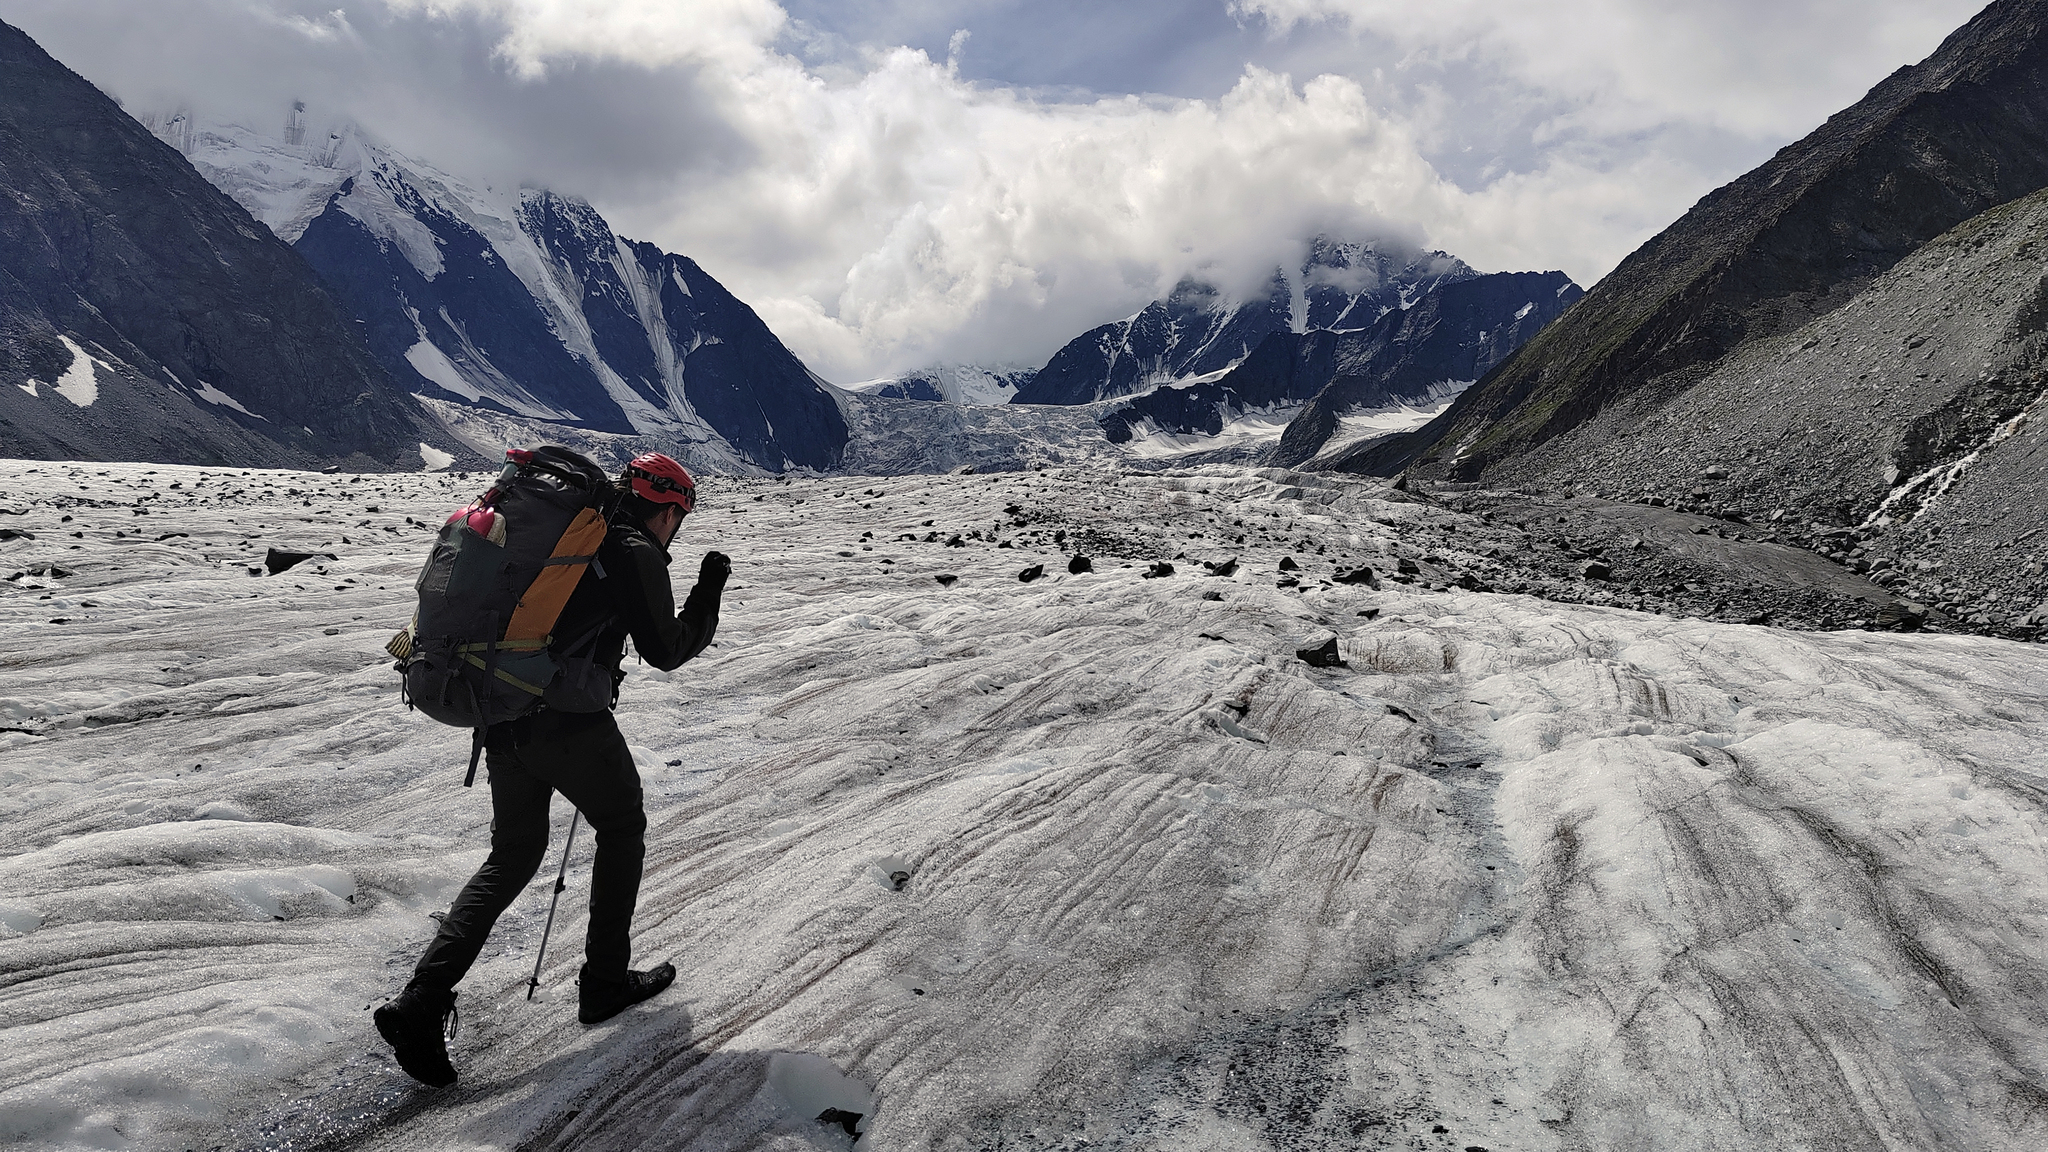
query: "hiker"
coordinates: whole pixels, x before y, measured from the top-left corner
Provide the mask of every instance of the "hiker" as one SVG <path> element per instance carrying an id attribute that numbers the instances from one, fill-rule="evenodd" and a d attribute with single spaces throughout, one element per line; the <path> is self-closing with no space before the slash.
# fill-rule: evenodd
<path id="1" fill-rule="evenodd" d="M 443 1027 L 454 1016 L 455 987 L 477 958 L 496 920 L 535 875 L 548 848 L 550 799 L 558 790 L 580 811 L 596 835 L 584 963 L 579 976 L 579 1020 L 596 1024 L 664 990 L 676 976 L 669 962 L 644 971 L 629 969 L 630 928 L 642 872 L 645 820 L 639 775 L 609 707 L 599 702 L 592 711 L 544 706 L 485 730 L 484 745 L 493 813 L 490 854 L 454 902 L 402 993 L 375 1013 L 376 1024 L 407 1074 L 436 1087 L 457 1079 L 446 1052 Z M 570 596 L 552 633 L 559 638 L 596 634 L 596 661 L 611 677 L 611 706 L 615 706 L 625 639 L 629 634 L 640 659 L 666 672 L 703 651 L 715 634 L 720 597 L 731 568 L 728 558 L 715 550 L 704 555 L 697 582 L 679 613 L 674 610 L 667 548 L 695 501 L 694 478 L 672 458 L 650 452 L 631 461 L 620 480 L 621 501 L 595 557 Z"/>

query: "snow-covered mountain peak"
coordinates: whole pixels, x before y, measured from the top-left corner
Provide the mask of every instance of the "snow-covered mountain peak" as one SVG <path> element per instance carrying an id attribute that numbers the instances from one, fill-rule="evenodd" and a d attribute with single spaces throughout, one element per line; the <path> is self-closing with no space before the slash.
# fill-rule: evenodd
<path id="1" fill-rule="evenodd" d="M 1391 311 L 1404 309 L 1437 287 L 1473 278 L 1479 274 L 1455 256 L 1439 251 L 1418 251 L 1405 246 L 1378 241 L 1354 242 L 1319 236 L 1312 241 L 1297 280 L 1304 310 L 1297 318 L 1297 331 L 1324 328 L 1342 330 L 1365 327 Z"/>
<path id="2" fill-rule="evenodd" d="M 1095 328 L 1065 345 L 1017 395 L 1018 402 L 1076 404 L 1132 394 L 1224 370 L 1242 362 L 1265 337 L 1276 332 L 1364 329 L 1390 312 L 1406 308 L 1435 289 L 1479 275 L 1460 260 L 1441 252 L 1422 252 L 1388 241 L 1358 241 L 1316 236 L 1300 261 L 1279 260 L 1263 286 L 1246 293 L 1233 292 L 1199 275 L 1187 275 L 1165 296 L 1129 318 Z"/>
<path id="3" fill-rule="evenodd" d="M 399 152 L 351 123 L 314 133 L 290 121 L 286 140 L 179 112 L 148 119 L 152 131 L 185 154 L 197 170 L 305 256 L 364 326 L 372 350 L 396 380 L 441 401 L 610 433 L 667 437 L 675 454 L 712 467 L 826 467 L 838 459 L 845 431 L 834 402 L 748 308 L 685 258 L 618 237 L 592 204 L 539 187 L 497 189 L 461 179 Z"/>

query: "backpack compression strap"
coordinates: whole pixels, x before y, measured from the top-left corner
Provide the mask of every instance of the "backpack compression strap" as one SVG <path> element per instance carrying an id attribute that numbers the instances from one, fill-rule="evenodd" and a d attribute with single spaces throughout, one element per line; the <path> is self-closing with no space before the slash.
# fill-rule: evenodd
<path id="1" fill-rule="evenodd" d="M 508 647 L 519 641 L 545 641 L 552 631 L 566 603 L 606 535 L 608 526 L 602 514 L 595 509 L 585 508 L 579 511 L 556 545 L 551 556 L 519 602 L 502 638 Z"/>

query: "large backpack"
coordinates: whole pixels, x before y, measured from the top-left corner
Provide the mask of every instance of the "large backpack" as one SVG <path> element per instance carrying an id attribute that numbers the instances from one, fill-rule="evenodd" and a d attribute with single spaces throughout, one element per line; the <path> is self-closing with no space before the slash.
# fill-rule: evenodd
<path id="1" fill-rule="evenodd" d="M 402 676 L 407 703 L 438 722 L 475 730 L 466 787 L 472 785 L 487 727 L 534 711 L 544 701 L 574 711 L 603 710 L 617 683 L 584 652 L 595 645 L 597 626 L 588 637 L 556 637 L 553 631 L 564 607 L 605 538 L 619 494 L 606 473 L 589 459 L 567 448 L 546 446 L 531 450 L 508 449 L 506 466 L 491 489 L 446 521 L 417 582 L 418 607 L 412 624 L 387 645 Z"/>

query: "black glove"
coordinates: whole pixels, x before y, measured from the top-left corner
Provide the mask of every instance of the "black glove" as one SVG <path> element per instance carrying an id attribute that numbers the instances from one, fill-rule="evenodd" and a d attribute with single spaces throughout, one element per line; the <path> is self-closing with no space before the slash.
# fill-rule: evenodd
<path id="1" fill-rule="evenodd" d="M 698 587 L 714 592 L 721 592 L 731 572 L 731 561 L 725 554 L 715 551 L 706 552 L 701 564 L 698 580 Z"/>

